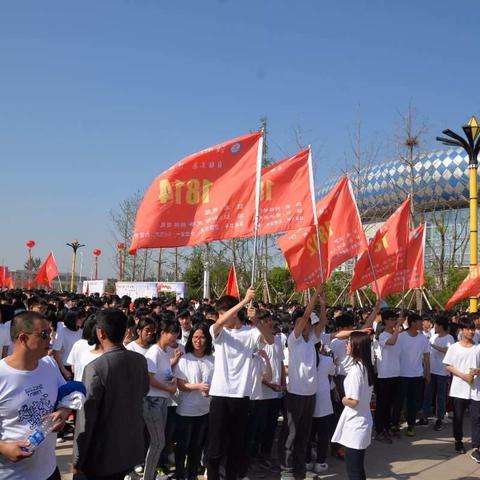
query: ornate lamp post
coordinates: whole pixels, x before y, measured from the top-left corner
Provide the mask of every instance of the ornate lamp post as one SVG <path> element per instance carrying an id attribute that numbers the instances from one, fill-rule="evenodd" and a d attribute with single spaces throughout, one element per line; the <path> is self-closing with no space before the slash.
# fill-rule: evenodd
<path id="1" fill-rule="evenodd" d="M 119 281 L 123 281 L 124 272 L 123 271 L 123 259 L 125 247 L 125 244 L 122 242 L 118 242 L 117 245 L 118 252 L 119 270 Z"/>
<path id="2" fill-rule="evenodd" d="M 26 246 L 28 250 L 28 274 L 27 287 L 31 289 L 32 283 L 32 250 L 36 244 L 34 240 L 30 240 L 26 242 Z"/>
<path id="3" fill-rule="evenodd" d="M 71 243 L 67 243 L 66 245 L 71 247 L 73 251 L 72 254 L 72 267 L 71 272 L 70 291 L 74 293 L 75 282 L 75 278 L 76 258 L 77 250 L 80 248 L 86 246 L 83 244 L 81 244 L 77 241 L 79 240 L 75 240 Z"/>
<path id="4" fill-rule="evenodd" d="M 478 208 L 478 179 L 477 175 L 478 167 L 478 162 L 477 158 L 480 150 L 480 136 L 479 138 L 480 128 L 476 118 L 472 116 L 467 125 L 463 126 L 462 128 L 467 138 L 465 139 L 456 133 L 447 128 L 441 132 L 450 138 L 436 137 L 437 140 L 448 146 L 462 147 L 468 153 L 469 161 L 469 202 L 470 224 L 470 269 L 477 266 L 478 258 L 478 220 L 477 216 Z M 475 297 L 471 297 L 469 311 L 472 312 L 477 312 L 478 308 L 478 299 Z"/>
<path id="5" fill-rule="evenodd" d="M 98 280 L 98 258 L 101 254 L 101 250 L 99 249 L 94 249 L 93 252 L 94 257 L 95 261 L 95 274 L 94 279 L 97 280 Z"/>

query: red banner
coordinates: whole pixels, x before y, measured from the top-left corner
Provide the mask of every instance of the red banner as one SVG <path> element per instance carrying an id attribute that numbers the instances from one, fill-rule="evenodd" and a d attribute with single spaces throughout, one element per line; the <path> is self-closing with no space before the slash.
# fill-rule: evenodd
<path id="1" fill-rule="evenodd" d="M 363 254 L 358 261 L 353 274 L 350 292 L 351 293 L 364 286 L 374 282 L 374 278 L 378 279 L 396 270 L 404 268 L 406 247 L 408 242 L 409 234 L 410 202 L 410 198 L 406 199 L 379 229 L 369 244 L 368 249 Z"/>
<path id="2" fill-rule="evenodd" d="M 185 158 L 157 177 L 147 191 L 137 212 L 134 233 L 130 253 L 142 248 L 162 248 L 194 245 L 215 240 L 253 236 L 255 211 L 255 188 L 261 157 L 262 133 L 258 132 L 217 145 Z"/>
<path id="3" fill-rule="evenodd" d="M 58 276 L 58 271 L 57 266 L 52 253 L 50 253 L 38 272 L 34 282 L 37 285 L 42 285 L 51 288 L 52 281 Z"/>
<path id="4" fill-rule="evenodd" d="M 236 265 L 232 264 L 229 272 L 226 289 L 226 295 L 230 295 L 234 297 L 239 298 L 239 291 L 237 279 L 236 274 L 235 266 Z"/>
<path id="5" fill-rule="evenodd" d="M 424 254 L 425 232 L 425 225 L 424 223 L 411 232 L 406 252 L 406 268 L 400 269 L 377 280 L 378 285 L 380 292 L 380 299 L 393 293 L 402 292 L 410 289 L 423 287 L 424 283 Z M 373 284 L 371 289 L 376 290 Z"/>
<path id="6" fill-rule="evenodd" d="M 480 294 L 480 263 L 475 267 L 470 267 L 469 273 L 465 279 L 460 285 L 456 291 L 448 301 L 445 307 L 445 310 L 449 310 L 453 305 L 461 300 L 471 297 L 478 297 Z"/>
<path id="7" fill-rule="evenodd" d="M 322 199 L 317 203 L 318 221 L 318 234 L 315 226 L 298 229 L 288 233 L 278 239 L 279 245 L 285 257 L 292 276 L 296 284 L 297 290 L 301 290 L 315 286 L 326 281 L 337 267 L 349 259 L 358 255 L 367 248 L 367 244 L 355 200 L 347 177 L 342 177 L 338 184 Z M 320 273 L 319 242 L 322 261 L 322 277 Z"/>
<path id="8" fill-rule="evenodd" d="M 9 277 L 9 268 L 6 266 L 0 266 L 0 287 L 7 286 L 6 284 Z"/>
<path id="9" fill-rule="evenodd" d="M 259 218 L 259 236 L 292 230 L 314 224 L 314 198 L 310 154 L 309 149 L 305 149 L 292 156 L 262 170 Z"/>

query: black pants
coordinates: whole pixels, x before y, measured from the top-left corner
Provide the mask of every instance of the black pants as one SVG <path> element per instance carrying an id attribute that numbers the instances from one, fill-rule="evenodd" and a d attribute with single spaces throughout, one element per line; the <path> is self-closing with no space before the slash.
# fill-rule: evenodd
<path id="1" fill-rule="evenodd" d="M 169 462 L 168 457 L 174 450 L 174 446 L 176 423 L 176 408 L 175 404 L 174 406 L 168 406 L 168 410 L 166 423 L 165 428 L 165 446 L 160 456 L 159 462 L 159 466 L 167 465 Z"/>
<path id="2" fill-rule="evenodd" d="M 45 480 L 61 480 L 61 476 L 58 468 L 57 466 L 54 472 L 53 472 L 51 476 L 50 476 Z"/>
<path id="3" fill-rule="evenodd" d="M 260 454 L 267 458 L 271 457 L 272 450 L 275 434 L 277 427 L 279 414 L 282 403 L 282 399 L 279 398 L 275 399 L 265 400 L 267 407 L 263 431 L 260 436 Z"/>
<path id="4" fill-rule="evenodd" d="M 394 377 L 390 378 L 377 378 L 376 387 L 376 398 L 375 421 L 375 429 L 378 434 L 390 428 L 392 423 L 392 409 L 395 399 L 397 399 L 400 394 L 400 381 L 399 377 Z"/>
<path id="5" fill-rule="evenodd" d="M 202 451 L 206 440 L 208 428 L 208 413 L 207 415 L 190 417 L 177 415 L 176 420 L 176 442 L 175 457 L 176 477 L 183 480 L 185 477 L 191 480 L 196 479 L 201 459 Z M 186 475 L 185 472 L 185 461 L 187 457 L 187 462 Z"/>
<path id="6" fill-rule="evenodd" d="M 316 441 L 316 450 L 317 456 L 316 463 L 325 463 L 327 455 L 329 441 L 332 436 L 333 414 L 322 417 L 313 417 L 310 441 L 307 450 L 306 462 L 311 463 L 311 445 L 312 441 Z"/>
<path id="7" fill-rule="evenodd" d="M 345 447 L 345 462 L 347 474 L 349 480 L 366 480 L 366 476 L 364 466 L 365 450 L 359 450 Z"/>
<path id="8" fill-rule="evenodd" d="M 453 420 L 453 434 L 455 441 L 459 442 L 463 440 L 463 420 L 466 408 L 470 407 L 471 425 L 472 448 L 480 448 L 480 401 L 469 400 L 454 397 L 453 400 L 454 415 Z"/>
<path id="9" fill-rule="evenodd" d="M 226 469 L 225 480 L 236 480 L 241 466 L 242 457 L 242 453 L 245 448 L 245 436 L 248 417 L 249 401 L 248 397 L 238 398 L 212 396 L 210 407 L 209 422 L 208 460 L 207 464 L 208 476 L 208 480 L 219 480 L 220 476 L 219 469 L 222 456 L 226 454 Z"/>
<path id="10" fill-rule="evenodd" d="M 416 413 L 421 408 L 422 402 L 422 397 L 424 381 L 423 377 L 400 377 L 400 394 L 398 400 L 393 407 L 392 421 L 394 425 L 398 425 L 403 405 L 406 400 L 407 423 L 409 427 L 413 427 L 415 425 Z"/>
<path id="11" fill-rule="evenodd" d="M 315 405 L 315 395 L 304 396 L 286 393 L 286 406 L 288 433 L 285 440 L 284 461 L 283 463 L 288 469 L 292 469 L 295 475 L 300 476 L 305 475 L 305 466 L 307 451 L 307 447 L 310 437 L 313 413 Z"/>
<path id="12" fill-rule="evenodd" d="M 332 401 L 334 413 L 333 422 L 333 426 L 331 427 L 335 430 L 340 418 L 344 408 L 343 404 L 341 400 L 345 395 L 344 386 L 344 381 L 346 377 L 345 375 L 335 375 L 334 380 L 339 397 L 339 401 L 334 400 Z M 337 450 L 342 446 L 336 443 L 331 443 L 332 449 Z"/>
<path id="13" fill-rule="evenodd" d="M 127 470 L 125 471 L 105 476 L 89 475 L 82 476 L 78 477 L 75 475 L 73 476 L 73 480 L 76 480 L 77 477 L 80 480 L 124 480 L 125 476 L 131 471 Z"/>

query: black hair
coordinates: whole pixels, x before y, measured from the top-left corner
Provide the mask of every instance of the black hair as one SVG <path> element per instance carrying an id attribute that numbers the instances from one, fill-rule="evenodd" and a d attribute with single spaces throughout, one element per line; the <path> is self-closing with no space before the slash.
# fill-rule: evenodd
<path id="1" fill-rule="evenodd" d="M 475 325 L 473 321 L 470 317 L 463 316 L 459 318 L 458 324 L 458 328 L 461 329 L 468 329 L 470 330 L 475 329 Z"/>
<path id="2" fill-rule="evenodd" d="M 89 340 L 92 336 L 92 335 L 96 336 L 96 332 L 95 327 L 97 322 L 95 314 L 91 314 L 86 320 L 83 329 L 82 335 L 82 339 L 89 341 Z"/>
<path id="3" fill-rule="evenodd" d="M 350 356 L 357 362 L 362 364 L 365 368 L 367 372 L 369 386 L 373 385 L 374 381 L 374 370 L 372 362 L 371 345 L 371 341 L 370 336 L 366 333 L 358 331 L 355 331 L 351 333 L 349 341 L 350 343 Z"/>
<path id="4" fill-rule="evenodd" d="M 387 319 L 396 319 L 398 318 L 398 314 L 392 309 L 383 309 L 381 312 L 381 318 L 384 323 Z"/>
<path id="5" fill-rule="evenodd" d="M 77 323 L 78 317 L 79 319 L 79 314 L 78 310 L 74 309 L 71 309 L 67 311 L 66 310 L 63 320 L 65 327 L 72 331 L 76 331 L 78 330 Z"/>
<path id="6" fill-rule="evenodd" d="M 33 311 L 25 311 L 15 316 L 12 321 L 10 328 L 10 337 L 13 343 L 15 342 L 20 334 L 25 333 L 29 334 L 33 332 L 33 325 L 35 320 L 47 320 L 41 313 Z"/>
<path id="7" fill-rule="evenodd" d="M 157 323 L 152 317 L 147 316 L 143 316 L 138 322 L 136 327 L 136 331 L 142 330 L 148 326 L 154 326 L 154 327 L 156 331 Z"/>
<path id="8" fill-rule="evenodd" d="M 338 316 L 334 319 L 335 323 L 335 326 L 337 329 L 342 328 L 353 327 L 355 324 L 355 319 L 352 313 L 342 313 L 342 314 Z"/>
<path id="9" fill-rule="evenodd" d="M 440 316 L 439 316 L 435 319 L 434 323 L 441 326 L 445 331 L 448 331 L 449 325 L 449 321 L 447 317 L 442 315 Z"/>
<path id="10" fill-rule="evenodd" d="M 414 312 L 407 312 L 407 317 L 408 328 L 410 328 L 414 322 L 421 321 L 422 319 L 420 315 Z"/>
<path id="11" fill-rule="evenodd" d="M 181 311 L 176 315 L 176 318 L 177 320 L 181 318 L 190 318 L 191 316 L 190 312 L 186 309 L 185 309 Z"/>
<path id="12" fill-rule="evenodd" d="M 167 319 L 163 319 L 158 323 L 157 330 L 157 337 L 159 338 L 162 332 L 165 333 L 173 333 L 178 335 L 180 331 L 180 327 L 178 323 L 178 322 Z"/>
<path id="13" fill-rule="evenodd" d="M 100 311 L 96 316 L 97 322 L 97 329 L 102 329 L 108 339 L 113 343 L 119 344 L 122 343 L 127 327 L 127 317 L 120 309 L 109 308 Z"/>
<path id="14" fill-rule="evenodd" d="M 201 322 L 203 323 L 196 324 L 192 329 L 190 333 L 187 341 L 185 345 L 185 353 L 193 353 L 194 350 L 193 345 L 193 335 L 197 330 L 201 330 L 204 335 L 206 339 L 206 343 L 204 353 L 206 355 L 211 355 L 213 351 L 212 340 L 211 335 L 209 331 L 209 324 L 205 322 Z"/>
<path id="15" fill-rule="evenodd" d="M 218 312 L 222 312 L 220 311 L 226 312 L 235 306 L 240 302 L 237 298 L 230 295 L 225 295 L 221 297 L 220 297 L 216 303 L 215 306 L 215 310 Z"/>

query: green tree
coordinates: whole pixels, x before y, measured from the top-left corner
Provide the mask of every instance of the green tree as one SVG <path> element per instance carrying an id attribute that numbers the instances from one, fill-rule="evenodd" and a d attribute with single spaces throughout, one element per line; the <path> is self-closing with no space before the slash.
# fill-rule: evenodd
<path id="1" fill-rule="evenodd" d="M 202 290 L 203 284 L 203 276 L 204 266 L 201 249 L 198 247 L 193 247 L 191 254 L 188 259 L 187 266 L 183 276 L 183 279 L 186 284 L 186 293 L 188 298 L 200 298 L 203 294 Z"/>
<path id="2" fill-rule="evenodd" d="M 295 290 L 295 285 L 288 268 L 278 266 L 271 269 L 268 274 L 268 281 L 271 286 L 273 290 L 273 301 L 279 302 L 282 301 L 286 301 L 292 294 Z"/>
<path id="3" fill-rule="evenodd" d="M 40 257 L 32 257 L 32 271 L 34 272 L 38 272 L 42 264 L 42 261 Z M 29 261 L 27 260 L 24 265 L 24 269 L 27 270 L 29 269 Z"/>

